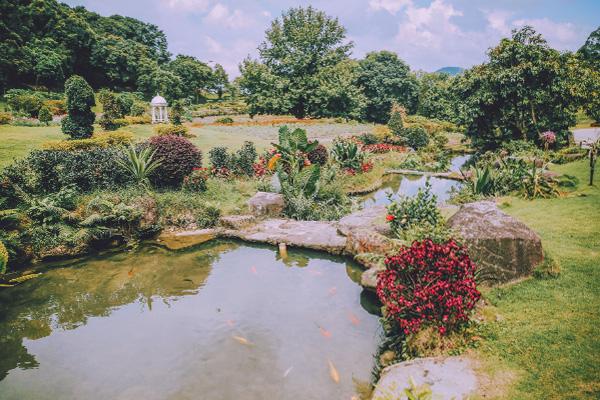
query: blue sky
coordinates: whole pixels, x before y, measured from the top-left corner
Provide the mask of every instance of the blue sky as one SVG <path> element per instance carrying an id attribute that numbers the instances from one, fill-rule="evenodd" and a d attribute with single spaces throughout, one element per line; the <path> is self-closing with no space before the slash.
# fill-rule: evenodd
<path id="1" fill-rule="evenodd" d="M 103 15 L 122 14 L 155 24 L 167 34 L 170 52 L 193 55 L 202 60 L 221 63 L 232 76 L 238 76 L 238 63 L 248 55 L 256 56 L 256 49 L 271 21 L 289 7 L 312 5 L 339 19 L 347 29 L 348 37 L 355 44 L 353 56 L 359 58 L 371 50 L 394 50 L 414 69 L 432 71 L 444 66 L 470 67 L 485 60 L 485 51 L 510 33 L 511 29 L 527 24 L 534 26 L 547 39 L 551 46 L 561 50 L 576 50 L 583 44 L 589 33 L 600 25 L 600 0 L 498 0 L 494 1 L 470 0 L 321 0 L 310 1 L 266 0 L 249 1 L 236 0 L 65 0 L 68 5 L 81 5 Z"/>

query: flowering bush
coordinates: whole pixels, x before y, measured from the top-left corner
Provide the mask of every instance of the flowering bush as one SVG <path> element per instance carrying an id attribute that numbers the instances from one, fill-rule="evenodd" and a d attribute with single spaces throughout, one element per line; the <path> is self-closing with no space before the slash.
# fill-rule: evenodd
<path id="1" fill-rule="evenodd" d="M 546 131 L 541 134 L 540 137 L 543 143 L 552 144 L 556 142 L 556 134 L 552 131 Z"/>
<path id="2" fill-rule="evenodd" d="M 391 202 L 387 207 L 388 214 L 386 218 L 395 234 L 402 237 L 402 231 L 418 225 L 428 224 L 432 227 L 437 226 L 442 220 L 441 214 L 437 206 L 437 196 L 431 193 L 431 185 L 428 179 L 424 188 L 419 188 L 417 194 L 413 197 L 402 197 L 400 200 Z"/>
<path id="3" fill-rule="evenodd" d="M 398 145 L 391 144 L 385 143 L 378 143 L 376 144 L 369 144 L 362 146 L 362 150 L 366 152 L 379 154 L 391 152 L 406 152 L 406 147 Z"/>
<path id="4" fill-rule="evenodd" d="M 407 335 L 418 331 L 425 326 L 433 326 L 438 328 L 441 334 L 458 327 L 468 321 L 470 312 L 481 296 L 476 287 L 475 276 L 476 268 L 463 248 L 453 240 L 439 244 L 427 239 L 420 242 L 415 242 L 409 247 L 403 247 L 397 255 L 385 258 L 386 269 L 378 274 L 377 294 L 385 309 L 384 315 L 392 330 Z"/>
<path id="5" fill-rule="evenodd" d="M 194 168 L 190 174 L 184 178 L 182 188 L 187 191 L 192 192 L 204 192 L 207 188 L 207 182 L 209 175 L 209 171 L 205 168 Z"/>
<path id="6" fill-rule="evenodd" d="M 269 173 L 269 169 L 267 167 L 267 162 L 265 158 L 261 156 L 260 156 L 258 160 L 258 162 L 253 164 L 254 176 L 258 177 L 262 177 Z"/>
<path id="7" fill-rule="evenodd" d="M 198 150 L 194 144 L 184 137 L 173 135 L 165 135 L 163 136 L 154 136 L 149 139 L 148 144 L 155 152 L 155 158 L 161 160 L 161 166 L 157 168 L 151 178 L 152 181 L 159 186 L 170 187 L 177 187 L 182 184 L 184 177 L 190 174 L 195 167 L 200 167 L 202 162 L 202 152 Z"/>
<path id="8" fill-rule="evenodd" d="M 366 161 L 361 164 L 361 172 L 366 173 L 370 172 L 373 168 L 373 162 L 369 161 Z"/>

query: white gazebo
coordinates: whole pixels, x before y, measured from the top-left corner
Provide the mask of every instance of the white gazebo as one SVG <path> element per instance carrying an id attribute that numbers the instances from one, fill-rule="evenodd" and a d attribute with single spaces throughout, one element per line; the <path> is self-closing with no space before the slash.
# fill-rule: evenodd
<path id="1" fill-rule="evenodd" d="M 158 94 L 151 100 L 150 104 L 152 111 L 152 123 L 164 123 L 169 121 L 167 109 L 168 104 L 164 98 Z"/>

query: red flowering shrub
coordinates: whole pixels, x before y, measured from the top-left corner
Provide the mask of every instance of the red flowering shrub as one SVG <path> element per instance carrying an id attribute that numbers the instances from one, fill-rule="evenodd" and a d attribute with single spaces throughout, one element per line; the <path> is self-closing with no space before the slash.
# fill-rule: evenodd
<path id="1" fill-rule="evenodd" d="M 210 171 L 211 175 L 215 177 L 222 178 L 228 178 L 232 176 L 233 174 L 230 168 L 224 167 L 216 168 L 218 167 L 212 167 Z"/>
<path id="2" fill-rule="evenodd" d="M 378 143 L 376 144 L 369 144 L 362 146 L 362 150 L 366 152 L 379 154 L 391 152 L 391 151 L 398 152 L 406 152 L 406 147 L 398 145 L 391 144 L 385 143 Z"/>
<path id="3" fill-rule="evenodd" d="M 437 327 L 442 335 L 468 321 L 469 313 L 481 296 L 476 287 L 474 276 L 476 268 L 463 248 L 452 240 L 439 244 L 427 239 L 421 242 L 415 242 L 409 247 L 403 247 L 397 255 L 389 257 L 385 260 L 386 269 L 378 274 L 377 295 L 384 306 L 386 318 L 393 328 L 407 335 L 419 331 L 422 327 L 429 326 Z"/>
<path id="4" fill-rule="evenodd" d="M 370 161 L 366 161 L 361 164 L 361 171 L 362 173 L 366 173 L 370 172 L 373 168 L 373 163 Z"/>
<path id="5" fill-rule="evenodd" d="M 194 144 L 184 137 L 173 135 L 166 135 L 164 136 L 154 136 L 149 139 L 148 144 L 155 152 L 155 159 L 161 159 L 161 164 L 154 172 L 151 177 L 152 182 L 158 186 L 167 187 L 178 187 L 182 184 L 184 177 L 190 174 L 195 167 L 200 167 L 202 162 L 202 152 L 198 150 Z"/>
<path id="6" fill-rule="evenodd" d="M 258 162 L 253 164 L 254 176 L 257 177 L 262 177 L 270 172 L 268 168 L 267 167 L 267 162 L 265 158 L 261 156 L 260 156 L 258 160 Z"/>

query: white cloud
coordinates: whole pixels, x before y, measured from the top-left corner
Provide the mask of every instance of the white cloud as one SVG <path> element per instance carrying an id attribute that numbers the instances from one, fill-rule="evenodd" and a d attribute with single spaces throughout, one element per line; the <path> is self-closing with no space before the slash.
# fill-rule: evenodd
<path id="1" fill-rule="evenodd" d="M 234 29 L 245 28 L 251 26 L 253 22 L 253 19 L 239 9 L 236 9 L 230 12 L 229 8 L 221 3 L 216 3 L 204 19 L 205 22 L 219 25 Z"/>
<path id="2" fill-rule="evenodd" d="M 224 49 L 222 45 L 216 40 L 210 36 L 209 35 L 205 35 L 203 39 L 204 44 L 206 45 L 207 49 L 208 52 L 214 54 L 218 54 L 222 53 Z"/>
<path id="3" fill-rule="evenodd" d="M 262 16 L 268 18 L 270 18 L 272 16 L 271 12 L 267 11 L 268 10 L 263 10 L 261 13 Z"/>
<path id="4" fill-rule="evenodd" d="M 369 9 L 376 11 L 384 10 L 394 15 L 403 8 L 407 6 L 412 6 L 412 0 L 369 0 Z"/>
<path id="5" fill-rule="evenodd" d="M 166 2 L 169 8 L 185 11 L 198 11 L 202 12 L 207 10 L 212 0 L 167 0 Z"/>
<path id="6" fill-rule="evenodd" d="M 501 34 L 506 36 L 510 34 L 511 28 L 510 24 L 508 20 L 511 15 L 509 12 L 500 10 L 495 10 L 491 11 L 484 12 L 489 26 L 493 30 L 498 32 Z"/>
<path id="7" fill-rule="evenodd" d="M 426 47 L 436 49 L 442 49 L 444 44 L 449 38 L 458 39 L 464 35 L 460 28 L 456 24 L 451 21 L 452 17 L 464 15 L 460 11 L 456 10 L 452 5 L 444 3 L 444 0 L 435 0 L 427 7 L 422 8 L 410 6 L 406 11 L 406 20 L 400 23 L 396 38 L 398 42 L 407 42 L 413 44 L 418 47 Z"/>

